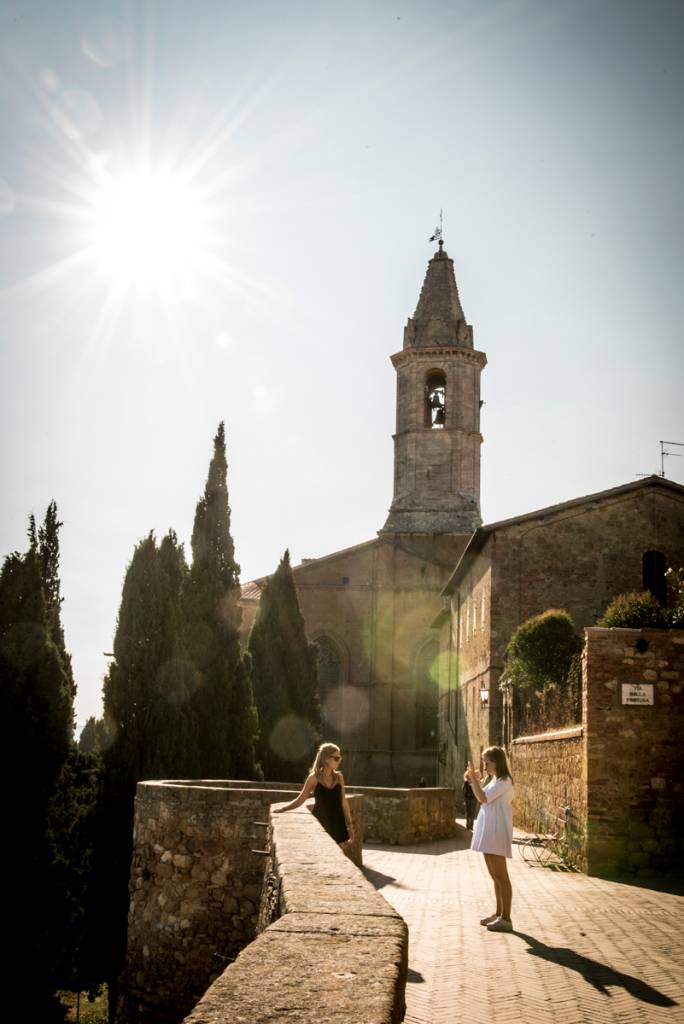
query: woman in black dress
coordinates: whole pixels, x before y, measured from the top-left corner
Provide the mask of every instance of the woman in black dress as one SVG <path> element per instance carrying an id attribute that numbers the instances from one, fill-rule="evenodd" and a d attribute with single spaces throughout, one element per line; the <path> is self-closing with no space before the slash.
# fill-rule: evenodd
<path id="1" fill-rule="evenodd" d="M 337 843 L 343 846 L 353 840 L 353 832 L 349 805 L 345 793 L 344 778 L 339 768 L 342 758 L 339 747 L 331 743 L 323 743 L 319 748 L 306 781 L 299 795 L 287 805 L 273 808 L 273 813 L 280 813 L 300 807 L 307 799 L 314 797 L 315 803 L 313 813 L 323 827 Z"/>

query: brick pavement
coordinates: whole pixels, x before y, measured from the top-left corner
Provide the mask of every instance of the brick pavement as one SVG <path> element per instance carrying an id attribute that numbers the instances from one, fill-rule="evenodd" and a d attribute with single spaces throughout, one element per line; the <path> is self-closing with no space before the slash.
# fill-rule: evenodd
<path id="1" fill-rule="evenodd" d="M 490 933 L 478 921 L 493 910 L 490 881 L 482 855 L 469 851 L 470 835 L 464 831 L 458 839 L 410 847 L 364 846 L 364 869 L 371 882 L 402 915 L 409 926 L 409 979 L 407 987 L 406 1024 L 494 1024 L 548 1022 L 559 1024 L 619 1024 L 671 1024 L 684 1021 L 684 897 L 524 863 L 516 850 L 509 866 L 513 887 L 513 934 Z"/>

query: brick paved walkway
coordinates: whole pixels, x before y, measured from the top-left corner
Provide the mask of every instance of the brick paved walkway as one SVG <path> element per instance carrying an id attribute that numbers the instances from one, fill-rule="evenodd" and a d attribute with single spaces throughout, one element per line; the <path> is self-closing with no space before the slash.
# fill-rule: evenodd
<path id="1" fill-rule="evenodd" d="M 513 888 L 513 934 L 489 933 L 478 920 L 493 910 L 490 881 L 481 855 L 469 851 L 470 834 L 463 831 L 462 838 L 412 847 L 364 846 L 365 872 L 373 884 L 402 915 L 409 926 L 409 979 L 407 987 L 407 1024 L 497 1024 L 537 1022 L 567 1024 L 615 1022 L 649 1024 L 684 1022 L 684 897 L 524 863 L 516 850 L 509 865 Z"/>

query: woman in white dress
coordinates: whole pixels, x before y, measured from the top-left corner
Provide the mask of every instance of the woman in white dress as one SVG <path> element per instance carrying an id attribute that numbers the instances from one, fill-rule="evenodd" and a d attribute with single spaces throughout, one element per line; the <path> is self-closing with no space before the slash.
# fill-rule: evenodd
<path id="1" fill-rule="evenodd" d="M 482 756 L 484 767 L 488 780 L 483 786 L 479 772 L 470 761 L 464 777 L 470 782 L 473 792 L 481 807 L 476 821 L 471 848 L 483 853 L 489 873 L 493 880 L 496 900 L 496 912 L 482 919 L 480 923 L 491 931 L 512 932 L 511 910 L 512 890 L 505 859 L 512 857 L 512 816 L 513 782 L 505 750 L 495 746 L 486 749 Z"/>

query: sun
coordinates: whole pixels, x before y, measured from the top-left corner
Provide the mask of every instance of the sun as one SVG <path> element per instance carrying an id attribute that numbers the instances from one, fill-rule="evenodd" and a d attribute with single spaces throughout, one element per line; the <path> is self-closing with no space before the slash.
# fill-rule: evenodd
<path id="1" fill-rule="evenodd" d="M 197 182 L 189 172 L 167 166 L 142 162 L 98 170 L 87 198 L 85 208 L 86 252 L 98 275 L 117 290 L 153 291 L 169 297 L 179 290 L 190 287 L 201 273 L 208 246 L 208 207 Z"/>

